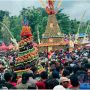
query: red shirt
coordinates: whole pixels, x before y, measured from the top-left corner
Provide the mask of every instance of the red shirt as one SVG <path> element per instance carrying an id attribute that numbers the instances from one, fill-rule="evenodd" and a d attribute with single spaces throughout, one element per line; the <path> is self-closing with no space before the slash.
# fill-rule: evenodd
<path id="1" fill-rule="evenodd" d="M 10 82 L 10 84 L 12 84 L 15 88 L 17 84 L 18 83 L 13 82 Z"/>
<path id="2" fill-rule="evenodd" d="M 46 89 L 46 86 L 44 82 L 42 81 L 38 81 L 36 84 L 39 90 L 40 89 Z"/>

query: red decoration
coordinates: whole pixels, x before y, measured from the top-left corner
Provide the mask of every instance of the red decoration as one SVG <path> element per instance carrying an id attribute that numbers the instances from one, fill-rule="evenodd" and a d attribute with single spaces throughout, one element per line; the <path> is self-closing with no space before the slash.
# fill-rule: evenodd
<path id="1" fill-rule="evenodd" d="M 53 8 L 54 6 L 54 2 L 56 1 L 52 0 L 48 0 L 48 4 L 50 8 Z"/>
<path id="2" fill-rule="evenodd" d="M 25 36 L 29 37 L 32 36 L 31 31 L 29 26 L 23 26 L 22 29 L 21 33 L 21 37 Z"/>
<path id="3" fill-rule="evenodd" d="M 6 43 L 2 43 L 2 44 L 0 48 L 1 50 L 6 51 L 8 50 L 8 47 L 4 44 Z"/>
<path id="4" fill-rule="evenodd" d="M 57 13 L 54 11 L 54 2 L 56 1 L 52 0 L 48 0 L 48 6 L 46 8 L 46 12 L 50 15 Z"/>

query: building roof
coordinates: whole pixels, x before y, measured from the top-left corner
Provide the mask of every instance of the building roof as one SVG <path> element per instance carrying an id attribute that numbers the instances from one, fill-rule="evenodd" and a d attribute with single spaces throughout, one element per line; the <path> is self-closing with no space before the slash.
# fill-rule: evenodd
<path id="1" fill-rule="evenodd" d="M 84 33 L 80 33 L 79 36 L 79 37 L 83 37 L 88 36 L 88 35 Z"/>

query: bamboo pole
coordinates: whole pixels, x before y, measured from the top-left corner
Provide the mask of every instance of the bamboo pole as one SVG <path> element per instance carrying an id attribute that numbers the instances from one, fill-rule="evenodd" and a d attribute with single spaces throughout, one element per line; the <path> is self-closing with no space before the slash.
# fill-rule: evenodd
<path id="1" fill-rule="evenodd" d="M 81 21 L 78 28 L 77 34 L 75 35 L 75 39 L 74 43 L 77 43 L 78 38 L 80 29 L 82 24 L 83 19 L 86 13 L 86 10 L 85 10 L 81 17 Z"/>

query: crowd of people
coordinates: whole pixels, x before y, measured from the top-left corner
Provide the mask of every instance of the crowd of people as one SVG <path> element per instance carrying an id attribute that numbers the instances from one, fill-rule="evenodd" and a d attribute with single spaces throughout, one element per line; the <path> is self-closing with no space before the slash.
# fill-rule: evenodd
<path id="1" fill-rule="evenodd" d="M 38 61 L 38 65 L 34 66 L 29 70 L 21 75 L 21 77 L 18 77 L 18 74 L 14 72 L 4 68 L 4 66 L 2 62 L 0 62 L 0 89 L 38 89 L 45 89 L 62 90 L 71 90 L 86 89 L 90 89 L 90 50 L 88 49 L 82 48 L 84 49 L 73 50 L 75 51 L 70 52 L 62 50 L 52 51 L 52 55 L 51 58 L 48 59 L 48 53 L 43 52 L 45 53 L 40 54 L 40 57 Z M 44 69 L 40 72 L 38 72 L 38 67 L 42 67 Z"/>

